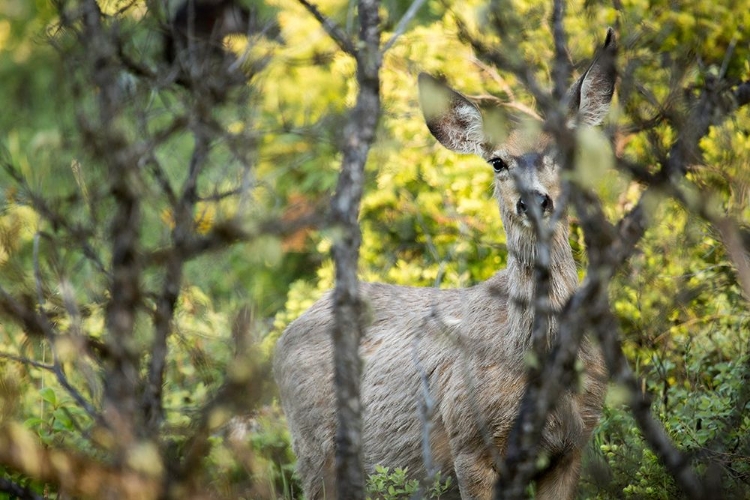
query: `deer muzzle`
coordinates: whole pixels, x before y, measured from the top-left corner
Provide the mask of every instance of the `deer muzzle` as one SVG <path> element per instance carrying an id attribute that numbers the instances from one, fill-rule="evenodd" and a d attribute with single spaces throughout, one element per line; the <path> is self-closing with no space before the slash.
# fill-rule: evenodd
<path id="1" fill-rule="evenodd" d="M 546 216 L 552 213 L 554 208 L 552 199 L 548 195 L 535 190 L 529 193 L 528 197 L 529 199 L 525 202 L 523 195 L 518 201 L 516 205 L 516 211 L 519 216 L 527 216 L 528 211 L 530 208 L 527 204 L 527 202 L 533 203 L 540 212 L 541 216 Z"/>

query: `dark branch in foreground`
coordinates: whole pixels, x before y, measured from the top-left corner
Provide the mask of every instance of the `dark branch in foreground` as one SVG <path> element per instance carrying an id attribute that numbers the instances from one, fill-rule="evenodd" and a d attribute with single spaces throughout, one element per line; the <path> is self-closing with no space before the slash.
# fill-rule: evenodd
<path id="1" fill-rule="evenodd" d="M 329 35 L 338 45 L 343 51 L 352 56 L 356 56 L 357 50 L 353 42 L 340 26 L 339 26 L 331 19 L 323 14 L 316 5 L 306 0 L 298 0 L 318 21 Z"/>
<path id="2" fill-rule="evenodd" d="M 630 394 L 630 408 L 643 436 L 680 487 L 687 498 L 698 500 L 715 498 L 708 489 L 691 465 L 691 457 L 675 447 L 662 425 L 653 415 L 651 409 L 652 398 L 641 389 L 642 385 L 632 371 L 619 343 L 619 329 L 616 321 L 609 313 L 602 317 L 599 324 L 595 329 L 596 335 L 602 345 L 612 379 L 627 388 Z"/>
<path id="3" fill-rule="evenodd" d="M 364 183 L 364 170 L 381 112 L 379 75 L 381 63 L 379 14 L 380 2 L 376 0 L 359 0 L 360 46 L 356 53 L 359 90 L 355 107 L 350 113 L 344 132 L 345 142 L 341 169 L 335 194 L 331 202 L 331 225 L 336 233 L 332 250 L 336 271 L 336 283 L 334 293 L 334 324 L 332 334 L 334 346 L 334 377 L 338 423 L 336 438 L 336 486 L 338 498 L 357 500 L 365 497 L 365 478 L 362 451 L 362 412 L 360 400 L 360 382 L 362 366 L 358 350 L 364 326 L 364 304 L 360 296 L 357 274 L 361 237 L 358 219 Z"/>
<path id="4" fill-rule="evenodd" d="M 15 498 L 19 500 L 41 500 L 45 497 L 36 494 L 34 491 L 27 487 L 23 486 L 8 479 L 0 477 L 0 491 L 9 494 L 11 498 Z"/>
<path id="5" fill-rule="evenodd" d="M 526 486 L 543 471 L 536 469 L 543 429 L 549 415 L 556 409 L 561 395 L 574 389 L 579 376 L 574 367 L 585 332 L 595 333 L 603 346 L 611 376 L 631 390 L 633 412 L 646 440 L 662 461 L 686 496 L 693 499 L 708 498 L 705 485 L 691 465 L 691 458 L 674 446 L 661 425 L 651 414 L 650 398 L 643 394 L 620 349 L 616 328 L 612 328 L 610 307 L 606 299 L 609 282 L 621 265 L 631 257 L 646 228 L 644 201 L 654 191 L 670 193 L 677 199 L 681 199 L 677 185 L 691 164 L 700 158 L 699 143 L 712 126 L 724 120 L 732 110 L 750 100 L 747 81 L 733 91 L 718 82 L 709 82 L 697 100 L 679 135 L 672 145 L 660 172 L 647 178 L 649 186 L 637 206 L 614 226 L 608 223 L 597 198 L 576 185 L 571 185 L 571 198 L 584 231 L 589 258 L 589 265 L 586 281 L 570 300 L 559 318 L 560 328 L 554 345 L 540 371 L 532 365 L 529 369 L 529 381 L 508 445 L 495 492 L 496 498 L 524 498 Z M 526 68 L 515 67 L 511 61 L 472 38 L 467 29 L 459 24 L 463 37 L 468 39 L 481 56 L 512 73 L 534 89 L 536 84 L 527 74 Z M 555 90 L 559 85 L 557 72 L 561 72 L 564 35 L 553 17 L 556 41 Z M 545 296 L 548 285 L 543 274 L 537 273 L 535 279 L 537 296 Z M 556 136 L 558 144 L 567 144 L 567 137 L 563 130 L 554 127 L 550 132 Z M 747 272 L 744 260 L 738 263 L 740 279 L 744 283 Z M 645 180 L 646 165 L 629 166 Z M 698 214 L 721 228 L 705 211 L 697 210 Z M 537 308 L 534 329 L 536 333 L 539 312 Z M 736 235 L 734 247 L 740 246 Z"/>

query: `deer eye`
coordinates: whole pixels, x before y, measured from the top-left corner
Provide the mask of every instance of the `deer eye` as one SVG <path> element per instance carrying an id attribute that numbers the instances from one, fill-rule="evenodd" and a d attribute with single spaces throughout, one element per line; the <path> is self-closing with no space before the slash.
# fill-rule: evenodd
<path id="1" fill-rule="evenodd" d="M 499 173 L 508 170 L 508 166 L 502 159 L 498 158 L 494 158 L 490 160 L 489 159 L 489 163 L 493 168 L 496 173 Z"/>

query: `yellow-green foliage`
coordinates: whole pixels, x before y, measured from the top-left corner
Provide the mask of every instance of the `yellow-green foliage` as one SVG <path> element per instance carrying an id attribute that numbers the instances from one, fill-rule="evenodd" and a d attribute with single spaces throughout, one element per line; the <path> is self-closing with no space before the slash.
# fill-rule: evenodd
<path id="1" fill-rule="evenodd" d="M 419 111 L 416 82 L 419 71 L 444 75 L 453 87 L 471 95 L 487 94 L 533 108 L 534 101 L 513 76 L 485 67 L 457 37 L 457 16 L 499 48 L 516 41 L 532 74 L 548 83 L 554 54 L 550 28 L 551 2 L 519 0 L 489 4 L 473 0 L 446 9 L 443 1 L 429 0 L 384 58 L 381 79 L 383 114 L 369 162 L 360 218 L 362 238 L 359 267 L 361 279 L 416 286 L 458 287 L 476 284 L 506 265 L 505 237 L 492 191 L 493 170 L 479 159 L 450 153 L 432 138 Z M 647 207 L 651 226 L 638 251 L 608 290 L 622 330 L 625 353 L 656 396 L 654 408 L 678 446 L 694 451 L 725 449 L 729 486 L 739 488 L 748 473 L 748 411 L 731 420 L 747 371 L 750 318 L 733 266 L 716 231 L 675 202 L 655 199 Z M 343 126 L 356 95 L 354 59 L 342 53 L 305 9 L 293 0 L 274 0 L 262 5 L 262 13 L 278 20 L 281 40 L 262 39 L 249 47 L 252 57 L 269 57 L 246 97 L 214 109 L 215 120 L 227 133 L 215 145 L 198 189 L 205 197 L 244 183 L 253 187 L 246 196 L 201 202 L 193 215 L 201 234 L 232 219 L 251 229 L 262 220 L 293 215 L 324 203 L 336 186 Z M 240 310 L 250 310 L 250 338 L 261 348 L 251 362 L 267 366 L 279 333 L 334 284 L 330 233 L 311 229 L 283 237 L 269 236 L 201 257 L 187 266 L 171 334 L 164 397 L 167 420 L 165 439 L 180 448 L 195 418 L 242 359 L 232 332 Z M 45 195 L 76 224 L 96 220 L 88 241 L 108 264 L 110 211 L 106 167 L 93 159 L 76 128 L 76 109 L 90 109 L 97 92 L 75 97 L 68 83 L 80 79 L 42 39 L 57 18 L 51 2 L 0 1 L 0 131 L 0 161 L 16 165 L 33 191 Z M 566 19 L 572 61 L 588 60 L 608 25 L 620 25 L 620 67 L 646 91 L 620 96 L 611 118 L 627 125 L 626 111 L 650 120 L 675 89 L 699 85 L 724 69 L 729 79 L 750 78 L 750 0 L 712 1 L 622 0 L 622 9 L 583 0 L 568 1 Z M 58 301 L 46 304 L 66 338 L 62 344 L 66 374 L 89 400 L 99 401 L 102 390 L 96 367 L 78 349 L 63 300 L 72 296 L 82 311 L 80 328 L 94 340 L 104 337 L 107 280 L 82 253 L 79 242 L 32 210 L 20 186 L 3 171 L 0 175 L 0 285 L 9 292 L 35 298 L 34 237 L 39 234 L 39 274 Z M 252 380 L 261 389 L 241 447 L 223 429 L 215 430 L 206 481 L 228 499 L 247 495 L 297 497 L 288 438 L 265 370 L 265 380 Z M 616 391 L 610 399 L 589 456 L 581 495 L 589 498 L 675 498 L 676 486 L 644 444 Z M 0 425 L 21 421 L 46 445 L 65 445 L 94 455 L 102 450 L 87 434 L 93 423 L 49 372 L 0 358 Z M 713 193 L 713 208 L 750 226 L 750 112 L 747 107 L 706 135 L 701 144 L 705 160 L 690 169 L 691 193 Z M 612 152 L 599 132 L 583 132 L 576 178 L 585 180 L 602 198 L 607 216 L 614 222 L 631 208 L 643 188 L 610 168 Z M 131 105 L 116 124 L 128 141 L 137 141 L 143 130 L 136 111 L 148 110 L 147 131 L 159 130 L 189 108 L 175 91 L 136 87 Z M 167 244 L 174 223 L 170 205 L 153 182 L 143 184 L 143 247 L 155 251 Z M 160 2 L 139 1 L 122 13 L 122 26 L 145 65 L 156 65 L 160 50 L 156 27 L 145 6 Z M 0 353 L 50 362 L 48 344 L 3 317 L 0 321 Z M 652 143 L 667 147 L 679 132 L 664 123 L 652 131 L 625 138 L 618 153 L 655 171 L 659 158 L 651 154 Z M 175 186 L 184 182 L 193 143 L 188 133 L 172 138 L 154 153 Z M 357 30 L 352 1 L 320 0 L 319 8 L 353 33 Z M 382 6 L 385 42 L 411 2 L 388 0 Z M 515 11 L 512 22 L 499 36 L 491 32 L 494 8 Z M 138 322 L 136 344 L 146 353 L 154 332 L 146 313 Z M 231 155 L 237 144 L 253 144 L 249 172 Z M 162 286 L 162 269 L 148 268 L 143 285 L 152 292 Z M 574 224 L 573 244 L 577 259 L 584 261 L 582 235 Z M 394 480 L 385 471 L 380 479 L 386 495 Z M 248 42 L 232 39 L 232 49 L 242 54 Z M 125 2 L 106 2 L 106 11 L 115 13 Z M 145 294 L 146 307 L 153 307 L 152 295 Z M 60 34 L 63 45 L 74 42 Z"/>

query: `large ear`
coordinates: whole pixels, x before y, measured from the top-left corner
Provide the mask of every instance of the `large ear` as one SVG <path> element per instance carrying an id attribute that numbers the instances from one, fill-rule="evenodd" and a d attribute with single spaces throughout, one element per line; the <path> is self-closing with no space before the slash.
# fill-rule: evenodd
<path id="1" fill-rule="evenodd" d="M 608 28 L 604 45 L 588 69 L 568 91 L 568 96 L 571 114 L 575 122 L 592 126 L 600 124 L 608 112 L 614 90 L 616 78 L 616 56 L 617 48 L 614 29 Z"/>
<path id="2" fill-rule="evenodd" d="M 435 138 L 447 148 L 460 153 L 471 153 L 481 155 L 485 139 L 483 129 L 482 115 L 479 109 L 464 96 L 450 88 L 443 82 L 425 73 L 421 73 L 418 79 L 420 104 L 427 126 Z"/>

